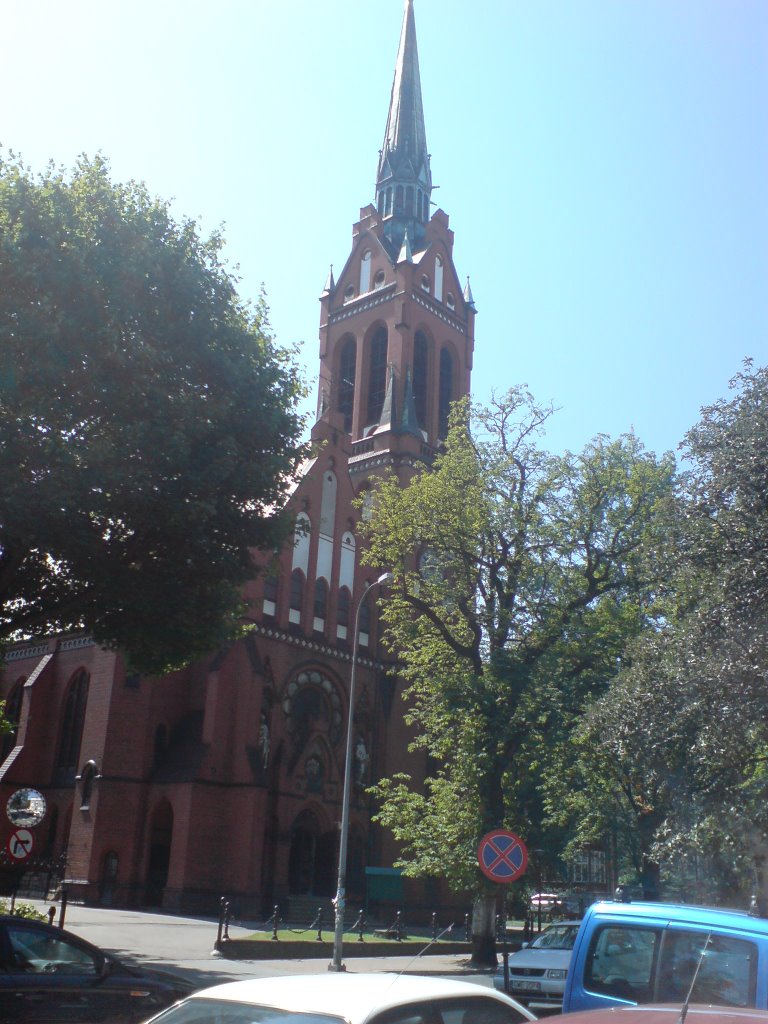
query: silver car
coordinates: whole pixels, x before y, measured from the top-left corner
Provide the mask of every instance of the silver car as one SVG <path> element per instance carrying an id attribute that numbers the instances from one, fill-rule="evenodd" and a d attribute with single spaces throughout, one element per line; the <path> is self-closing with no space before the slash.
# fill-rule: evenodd
<path id="1" fill-rule="evenodd" d="M 569 963 L 576 936 L 580 927 L 580 921 L 567 921 L 547 926 L 535 940 L 508 957 L 509 994 L 525 1005 L 537 1008 L 559 1008 L 562 1003 Z M 497 990 L 504 991 L 504 968 L 502 964 L 494 977 L 494 985 Z"/>

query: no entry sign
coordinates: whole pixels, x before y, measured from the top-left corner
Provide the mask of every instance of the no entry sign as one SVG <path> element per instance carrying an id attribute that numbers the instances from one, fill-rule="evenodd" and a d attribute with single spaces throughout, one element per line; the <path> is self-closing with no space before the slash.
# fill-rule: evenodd
<path id="1" fill-rule="evenodd" d="M 528 860 L 528 853 L 525 845 L 519 837 L 510 831 L 499 829 L 488 833 L 481 839 L 478 850 L 478 861 L 480 868 L 489 879 L 498 883 L 508 883 L 514 881 L 526 871 Z"/>

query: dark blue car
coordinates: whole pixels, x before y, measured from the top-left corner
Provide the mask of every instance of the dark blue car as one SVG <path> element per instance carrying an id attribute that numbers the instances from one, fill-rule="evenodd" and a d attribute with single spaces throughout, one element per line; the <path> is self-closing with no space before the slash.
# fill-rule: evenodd
<path id="1" fill-rule="evenodd" d="M 32 1024 L 57 1022 L 136 1024 L 194 991 L 195 987 L 181 978 L 128 965 L 65 930 L 44 923 L 11 916 L 0 916 L 0 1021 L 6 1024 L 17 1021 Z"/>

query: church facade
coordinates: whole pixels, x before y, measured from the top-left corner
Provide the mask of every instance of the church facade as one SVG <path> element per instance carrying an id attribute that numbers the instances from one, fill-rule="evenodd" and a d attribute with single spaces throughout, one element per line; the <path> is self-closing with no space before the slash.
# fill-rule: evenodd
<path id="1" fill-rule="evenodd" d="M 368 586 L 377 576 L 361 562 L 357 525 L 366 512 L 365 495 L 378 473 L 394 472 L 404 485 L 417 468 L 431 463 L 446 433 L 449 404 L 470 392 L 475 310 L 468 284 L 462 288 L 453 262 L 453 234 L 443 210 L 432 212 L 430 159 L 427 151 L 412 0 L 407 0 L 374 198 L 353 226 L 351 251 L 339 275 L 329 274 L 321 299 L 318 409 L 312 436 L 314 452 L 290 497 L 297 527 L 294 539 L 246 589 L 251 629 L 244 639 L 175 674 L 156 679 L 128 675 L 119 653 L 103 650 L 82 636 L 19 645 L 7 653 L 0 693 L 16 731 L 5 738 L 0 763 L 0 801 L 23 787 L 34 787 L 46 797 L 46 816 L 35 828 L 31 864 L 63 863 L 67 883 L 86 903 L 211 912 L 224 894 L 243 912 L 259 914 L 296 898 L 326 899 L 335 891 L 352 653 L 357 657 L 347 894 L 352 903 L 398 895 L 394 842 L 371 822 L 373 809 L 365 788 L 374 780 L 402 770 L 424 776 L 423 754 L 409 753 L 401 681 L 381 640 L 376 606 L 387 590 Z"/>

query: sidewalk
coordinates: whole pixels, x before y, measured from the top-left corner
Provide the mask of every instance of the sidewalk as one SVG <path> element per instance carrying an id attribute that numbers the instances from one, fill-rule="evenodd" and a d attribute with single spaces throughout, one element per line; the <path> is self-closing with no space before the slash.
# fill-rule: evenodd
<path id="1" fill-rule="evenodd" d="M 302 959 L 277 957 L 267 960 L 231 961 L 225 959 L 213 950 L 217 934 L 217 920 L 181 917 L 141 911 L 86 907 L 71 903 L 66 908 L 65 928 L 123 959 L 172 971 L 193 980 L 202 986 L 239 978 L 321 973 L 327 972 L 330 955 Z M 389 972 L 428 975 L 460 975 L 490 986 L 492 972 L 482 972 L 469 965 L 466 954 L 430 955 L 426 939 L 423 954 L 417 946 L 403 956 L 402 949 L 393 949 L 393 955 L 368 957 L 346 956 L 344 962 L 348 972 Z M 232 939 L 248 937 L 255 930 L 250 926 L 230 924 L 229 933 Z M 44 914 L 52 904 L 30 900 Z M 60 919 L 58 906 L 55 923 Z"/>

